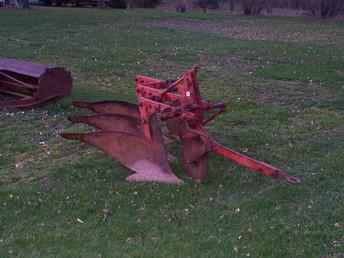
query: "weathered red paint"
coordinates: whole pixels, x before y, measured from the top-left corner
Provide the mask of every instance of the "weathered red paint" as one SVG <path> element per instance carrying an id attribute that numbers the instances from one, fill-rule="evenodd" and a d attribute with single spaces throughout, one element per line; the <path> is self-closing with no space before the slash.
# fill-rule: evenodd
<path id="1" fill-rule="evenodd" d="M 72 84 L 72 78 L 70 73 L 63 68 L 47 65 L 40 64 L 14 59 L 0 59 L 0 95 L 2 96 L 0 99 L 0 108 L 30 108 L 44 103 L 53 100 L 70 95 Z"/>
<path id="2" fill-rule="evenodd" d="M 283 179 L 290 183 L 299 183 L 300 179 L 288 175 L 287 173 L 264 162 L 256 160 L 225 147 L 215 141 L 207 132 L 203 126 L 214 119 L 218 115 L 223 112 L 225 108 L 225 104 L 221 103 L 211 103 L 202 99 L 196 79 L 197 71 L 197 66 L 186 72 L 176 81 L 171 84 L 144 76 L 137 76 L 136 83 L 139 107 L 143 126 L 144 133 L 147 139 L 151 138 L 148 123 L 151 114 L 159 113 L 162 120 L 168 120 L 174 118 L 180 118 L 175 122 L 177 129 L 177 133 L 182 142 L 187 141 L 183 146 L 189 150 L 184 153 L 183 161 L 187 168 L 193 161 L 195 166 L 188 171 L 194 180 L 199 181 L 203 181 L 207 175 L 204 168 L 197 163 L 204 159 L 204 155 L 211 151 L 226 158 L 230 159 L 238 164 L 258 173 L 278 179 Z M 209 118 L 205 118 L 205 112 L 214 112 Z M 197 158 L 187 159 L 193 156 L 201 150 Z M 194 148 L 189 147 L 194 144 Z M 216 112 L 212 111 L 219 110 Z"/>
<path id="3" fill-rule="evenodd" d="M 159 80 L 145 76 L 136 76 L 136 91 L 138 102 L 138 106 L 129 103 L 114 101 L 106 101 L 93 103 L 77 102 L 73 105 L 91 110 L 99 114 L 92 116 L 71 118 L 71 121 L 84 123 L 94 126 L 102 131 L 97 134 L 92 133 L 84 134 L 64 134 L 64 138 L 75 139 L 93 144 L 138 174 L 136 181 L 153 181 L 177 184 L 181 182 L 172 172 L 167 162 L 167 153 L 164 147 L 164 141 L 158 120 L 166 124 L 168 135 L 178 138 L 182 144 L 182 163 L 188 175 L 196 182 L 201 182 L 206 179 L 208 172 L 208 157 L 211 152 L 229 159 L 242 166 L 266 176 L 285 180 L 290 183 L 301 183 L 298 178 L 290 176 L 285 172 L 266 163 L 252 158 L 225 147 L 215 141 L 203 126 L 225 111 L 225 103 L 212 103 L 202 99 L 196 79 L 198 68 L 194 67 L 186 72 L 175 82 Z"/>

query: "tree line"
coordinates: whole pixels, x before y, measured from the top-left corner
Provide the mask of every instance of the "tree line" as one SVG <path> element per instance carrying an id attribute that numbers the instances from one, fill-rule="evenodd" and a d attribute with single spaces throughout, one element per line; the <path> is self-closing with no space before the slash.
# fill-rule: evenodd
<path id="1" fill-rule="evenodd" d="M 309 11 L 314 16 L 325 18 L 331 18 L 336 16 L 343 12 L 344 4 L 344 0 L 241 0 L 242 5 L 244 14 L 249 15 L 259 15 L 265 8 L 269 14 L 271 13 L 273 8 L 284 8 L 300 10 L 305 10 Z M 234 2 L 236 0 L 229 0 L 230 2 Z"/>
<path id="2" fill-rule="evenodd" d="M 340 14 L 344 12 L 344 0 L 178 0 L 177 6 L 178 10 L 186 10 L 185 6 L 190 5 L 190 1 L 193 6 L 197 5 L 198 6 L 205 11 L 208 9 L 214 9 L 219 8 L 221 2 L 228 4 L 230 10 L 233 11 L 236 9 L 240 8 L 245 15 L 258 15 L 265 11 L 268 13 L 272 13 L 274 8 L 281 8 L 308 11 L 311 15 L 324 18 L 330 18 L 335 17 Z"/>
<path id="3" fill-rule="evenodd" d="M 164 2 L 174 1 L 177 12 L 184 12 L 193 7 L 201 8 L 205 12 L 209 9 L 219 9 L 221 5 L 227 5 L 231 11 L 240 10 L 246 15 L 259 15 L 263 12 L 272 13 L 274 8 L 301 10 L 306 11 L 312 15 L 317 17 L 328 18 L 332 18 L 344 13 L 344 0 L 38 0 L 44 4 L 49 5 L 53 4 L 58 6 L 66 3 L 70 3 L 74 2 L 78 5 L 83 2 L 90 3 L 95 6 L 99 5 L 100 2 L 114 8 L 153 8 Z M 29 0 L 12 0 L 16 3 L 17 7 L 28 8 L 29 6 Z"/>

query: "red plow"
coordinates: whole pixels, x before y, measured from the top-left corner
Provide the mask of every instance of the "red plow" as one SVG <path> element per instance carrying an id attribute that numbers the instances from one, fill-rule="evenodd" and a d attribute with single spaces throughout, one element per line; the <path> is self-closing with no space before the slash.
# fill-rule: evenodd
<path id="1" fill-rule="evenodd" d="M 72 86 L 72 78 L 69 72 L 62 68 L 12 59 L 0 59 L 0 108 L 30 108 L 41 104 L 50 101 L 67 96 L 70 94 Z"/>
<path id="2" fill-rule="evenodd" d="M 254 172 L 277 179 L 284 180 L 291 184 L 300 183 L 300 179 L 289 175 L 285 172 L 266 163 L 254 159 L 223 146 L 217 142 L 209 135 L 204 126 L 225 111 L 225 103 L 211 103 L 202 99 L 196 79 L 198 68 L 194 67 L 183 74 L 175 81 L 165 81 L 143 76 L 136 76 L 136 90 L 138 105 L 125 102 L 115 101 L 89 102 L 73 102 L 74 106 L 91 110 L 95 114 L 84 116 L 77 116 L 69 118 L 71 122 L 88 124 L 98 129 L 98 131 L 87 133 L 62 133 L 63 138 L 81 141 L 97 147 L 134 172 L 134 173 L 127 177 L 127 181 L 146 182 L 159 182 L 177 184 L 183 183 L 173 172 L 168 162 L 168 153 L 166 147 L 167 142 L 173 138 L 178 140 L 182 146 L 182 164 L 188 176 L 198 183 L 202 182 L 206 179 L 208 172 L 208 159 L 211 152 L 224 157 Z"/>

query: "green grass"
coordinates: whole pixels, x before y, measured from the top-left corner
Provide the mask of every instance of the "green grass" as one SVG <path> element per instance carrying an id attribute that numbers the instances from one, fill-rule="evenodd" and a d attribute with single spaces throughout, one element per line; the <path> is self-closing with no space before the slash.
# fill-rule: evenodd
<path id="1" fill-rule="evenodd" d="M 219 13 L 192 13 L 184 15 L 145 10 L 113 10 L 50 8 L 25 11 L 7 10 L 0 13 L 0 52 L 2 57 L 24 58 L 44 63 L 53 63 L 67 67 L 72 71 L 75 80 L 72 96 L 58 103 L 23 112 L 0 111 L 0 258 L 23 257 L 80 257 L 84 258 L 133 257 L 211 257 L 300 258 L 341 257 L 344 252 L 344 53 L 344 24 L 337 21 L 322 21 L 309 18 L 261 17 L 232 16 Z M 164 78 L 173 78 L 195 63 L 201 64 L 200 80 L 203 97 L 212 100 L 222 100 L 228 103 L 228 111 L 208 127 L 209 131 L 221 142 L 237 150 L 280 167 L 303 179 L 302 185 L 293 186 L 254 174 L 222 158 L 211 156 L 209 168 L 209 179 L 202 185 L 193 184 L 184 174 L 180 162 L 172 162 L 173 169 L 186 183 L 179 187 L 155 184 L 130 184 L 124 181 L 128 171 L 100 152 L 90 147 L 61 139 L 57 134 L 62 130 L 81 130 L 85 128 L 70 125 L 65 117 L 80 112 L 69 105 L 72 99 L 119 99 L 135 102 L 134 77 L 138 73 Z M 273 37 L 264 40 L 232 38 L 205 30 L 198 31 L 186 29 L 147 27 L 148 22 L 172 21 L 205 22 L 213 24 L 230 24 L 254 33 L 257 28 L 261 27 L 276 33 L 281 31 L 292 35 L 305 35 L 288 42 L 285 38 Z"/>

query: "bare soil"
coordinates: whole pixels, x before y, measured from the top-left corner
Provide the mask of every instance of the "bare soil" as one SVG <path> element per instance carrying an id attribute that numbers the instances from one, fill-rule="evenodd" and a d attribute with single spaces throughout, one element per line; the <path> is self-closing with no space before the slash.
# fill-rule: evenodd
<path id="1" fill-rule="evenodd" d="M 176 29 L 214 34 L 233 39 L 246 40 L 278 41 L 283 42 L 310 42 L 314 41 L 321 42 L 330 42 L 332 37 L 332 32 L 307 30 L 302 28 L 297 28 L 299 31 L 292 31 L 296 28 L 291 29 L 286 26 L 285 30 L 275 30 L 272 25 L 262 24 L 261 23 L 237 24 L 231 21 L 224 21 L 220 23 L 204 21 L 180 20 L 168 19 L 170 20 L 158 21 L 152 21 L 145 24 L 149 28 L 154 27 L 161 28 Z"/>
<path id="2" fill-rule="evenodd" d="M 336 97 L 329 90 L 315 83 L 309 83 L 293 81 L 282 81 L 274 80 L 268 81 L 268 80 L 264 82 L 271 85 L 267 87 L 263 86 L 257 89 L 256 100 L 257 103 L 272 103 L 291 106 L 302 106 L 308 102 L 315 102 L 328 101 L 333 99 Z M 270 86 L 273 85 L 273 87 Z"/>

